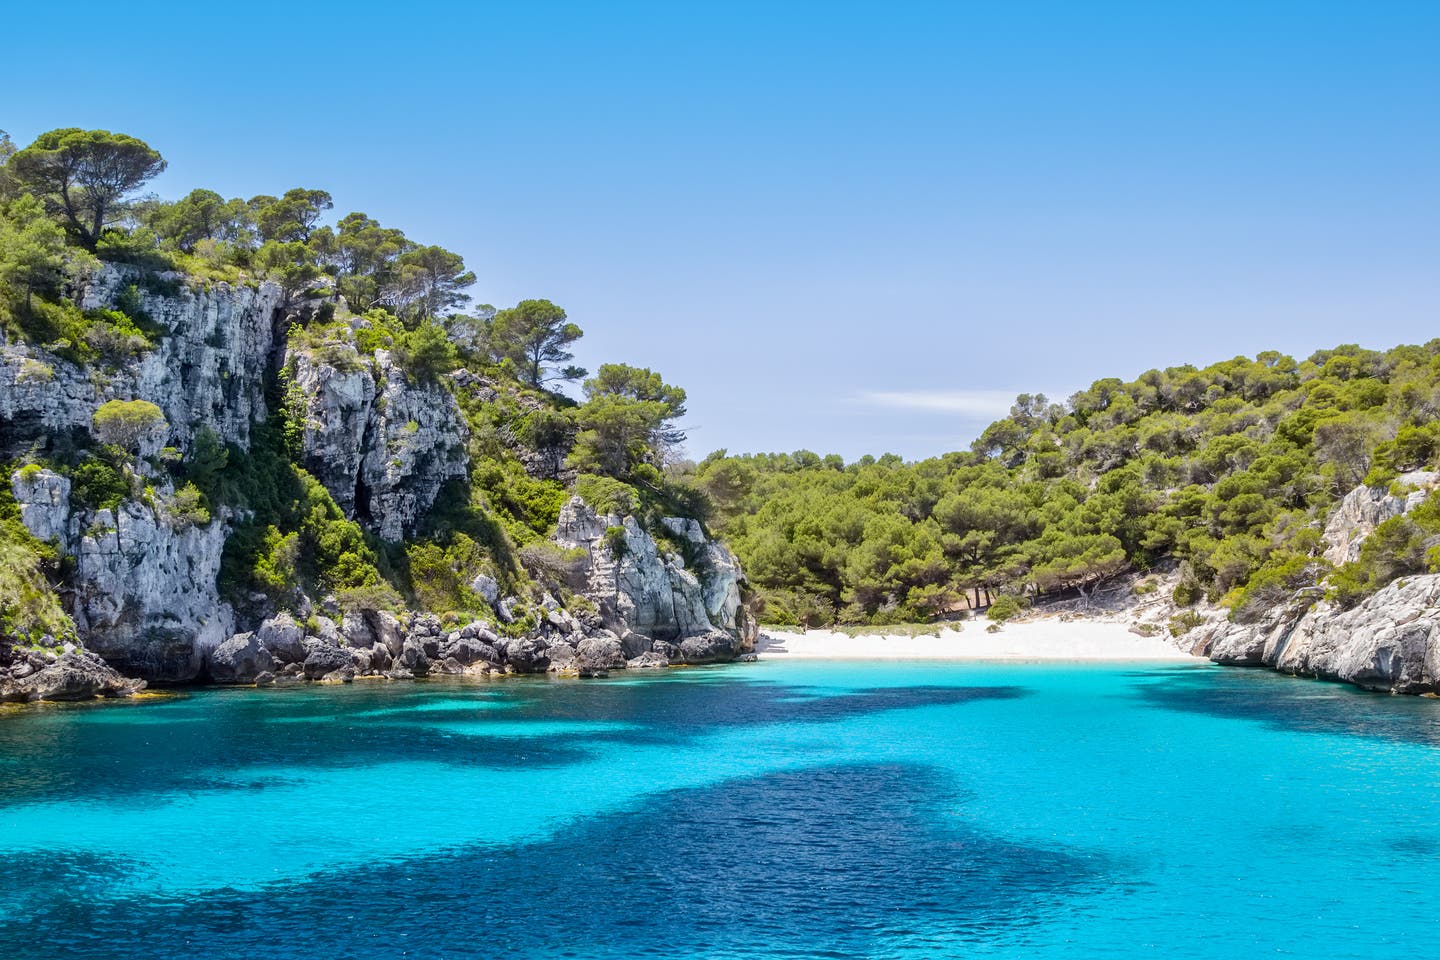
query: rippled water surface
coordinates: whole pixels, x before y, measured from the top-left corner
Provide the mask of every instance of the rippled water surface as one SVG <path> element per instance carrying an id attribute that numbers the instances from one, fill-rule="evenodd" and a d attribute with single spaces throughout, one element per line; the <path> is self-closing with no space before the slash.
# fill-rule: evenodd
<path id="1" fill-rule="evenodd" d="M 653 957 L 1398 957 L 1430 950 L 1440 926 L 1440 703 L 1215 667 L 801 662 L 673 671 L 604 681 L 382 684 L 288 690 L 216 690 L 134 704 L 61 706 L 0 712 L 0 957 L 286 958 Z"/>

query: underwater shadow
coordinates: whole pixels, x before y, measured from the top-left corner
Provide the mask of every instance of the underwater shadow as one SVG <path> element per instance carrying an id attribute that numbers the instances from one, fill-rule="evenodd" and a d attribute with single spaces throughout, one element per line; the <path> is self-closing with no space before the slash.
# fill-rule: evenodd
<path id="1" fill-rule="evenodd" d="M 71 958 L 112 957 L 114 945 L 155 960 L 198 956 L 268 960 L 294 957 L 300 944 L 322 945 L 323 955 L 352 958 L 586 957 L 783 956 L 864 956 L 888 939 L 942 938 L 947 946 L 981 944 L 1043 921 L 1072 897 L 1101 889 L 1109 863 L 1065 849 L 1017 843 L 987 835 L 954 814 L 959 792 L 945 778 L 925 767 L 874 763 L 783 772 L 650 796 L 634 809 L 577 821 L 547 840 L 509 845 L 484 845 L 267 886 L 255 892 L 217 891 L 184 900 L 139 897 L 109 903 L 55 892 L 33 914 L 7 925 L 0 942 L 40 944 Z"/>

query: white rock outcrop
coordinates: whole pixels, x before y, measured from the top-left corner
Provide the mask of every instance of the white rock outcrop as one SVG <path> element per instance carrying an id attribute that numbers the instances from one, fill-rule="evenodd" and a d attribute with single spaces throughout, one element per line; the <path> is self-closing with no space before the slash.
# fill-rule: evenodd
<path id="1" fill-rule="evenodd" d="M 215 587 L 228 527 L 221 518 L 202 526 L 176 521 L 149 503 L 130 501 L 113 510 L 71 510 L 68 480 L 47 470 L 13 473 L 10 484 L 26 527 L 36 537 L 57 543 L 74 561 L 68 608 L 87 647 L 125 674 L 163 681 L 189 681 L 198 675 L 206 653 L 234 633 L 234 616 L 229 606 L 222 602 Z M 167 488 L 156 491 L 162 497 L 169 492 Z"/>
<path id="2" fill-rule="evenodd" d="M 1393 494 L 1385 487 L 1359 486 L 1349 492 L 1331 514 L 1324 532 L 1325 549 L 1323 557 L 1335 566 L 1358 559 L 1361 543 L 1381 522 L 1407 512 L 1420 504 L 1440 481 L 1440 474 L 1428 471 L 1415 471 L 1401 476 L 1395 482 L 1407 491 L 1401 495 Z"/>
<path id="3" fill-rule="evenodd" d="M 388 351 L 377 351 L 373 363 L 339 347 L 337 355 L 326 357 L 299 350 L 293 356 L 296 382 L 307 398 L 303 444 L 304 465 L 326 487 L 347 516 L 361 521 L 387 540 L 397 541 L 410 531 L 433 504 L 444 482 L 467 476 L 467 429 L 454 398 L 439 384 L 417 383 L 408 377 Z"/>
<path id="4" fill-rule="evenodd" d="M 1401 577 L 1348 611 L 1319 598 L 1318 591 L 1302 594 L 1253 623 L 1233 623 L 1223 611 L 1213 611 L 1207 620 L 1180 639 L 1192 652 L 1226 665 L 1263 666 L 1291 674 L 1343 681 L 1371 689 L 1400 693 L 1440 693 L 1440 574 Z M 1416 472 L 1402 476 L 1398 481 L 1411 489 L 1403 495 L 1390 494 L 1386 488 L 1358 487 L 1347 494 L 1329 517 L 1324 535 L 1324 558 L 1337 565 L 1358 558 L 1361 545 L 1376 526 L 1421 504 L 1440 479 L 1440 473 Z"/>
<path id="5" fill-rule="evenodd" d="M 1282 610 L 1258 624 L 1245 625 L 1219 621 L 1194 631 L 1195 651 L 1223 664 L 1265 666 L 1287 673 L 1348 682 L 1370 689 L 1400 693 L 1440 693 L 1440 578 L 1432 574 L 1399 579 L 1347 612 L 1322 601 L 1301 612 Z"/>
<path id="6" fill-rule="evenodd" d="M 743 575 L 738 560 L 725 547 L 706 538 L 697 521 L 670 517 L 663 522 L 670 533 L 685 541 L 694 567 L 678 554 L 662 554 L 654 538 L 631 516 L 599 515 L 579 497 L 573 497 L 562 507 L 555 541 L 566 549 L 584 549 L 585 594 L 598 606 L 604 626 L 621 637 L 626 657 L 634 658 L 653 650 L 656 642 L 676 645 L 680 654 L 669 658 L 689 661 L 727 659 L 753 649 L 756 627 L 741 602 Z"/>
<path id="7" fill-rule="evenodd" d="M 145 399 L 162 408 L 167 424 L 166 444 L 184 446 L 201 426 L 209 426 L 225 441 L 248 445 L 251 424 L 265 416 L 264 375 L 273 345 L 275 314 L 282 298 L 279 286 L 268 282 L 252 285 L 208 284 L 200 286 L 177 275 L 161 275 L 175 290 L 157 294 L 137 285 L 141 309 L 166 332 L 146 354 L 119 369 L 106 370 L 94 365 L 82 368 L 35 346 L 0 344 L 0 430 L 10 442 L 70 428 L 89 430 L 95 409 L 110 399 Z M 131 268 L 105 265 L 92 276 L 78 298 L 81 309 L 113 308 L 127 287 L 137 284 L 138 274 Z"/>

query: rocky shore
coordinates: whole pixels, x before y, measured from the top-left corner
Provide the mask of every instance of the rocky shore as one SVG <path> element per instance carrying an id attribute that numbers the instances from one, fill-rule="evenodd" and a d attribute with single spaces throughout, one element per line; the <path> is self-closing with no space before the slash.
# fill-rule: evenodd
<path id="1" fill-rule="evenodd" d="M 68 643 L 55 648 L 17 649 L 0 647 L 0 702 L 71 701 L 130 696 L 146 688 L 145 681 L 123 676 L 97 655 Z"/>
<path id="2" fill-rule="evenodd" d="M 233 623 L 235 614 L 215 596 L 175 576 L 175 562 L 192 571 L 217 563 L 222 538 L 184 538 L 179 550 L 155 551 L 156 530 L 165 528 L 163 518 L 139 508 L 135 521 L 110 530 L 111 550 L 98 550 L 89 532 L 79 537 L 78 550 L 99 559 L 89 589 L 104 592 L 110 631 L 99 636 L 98 652 L 63 643 L 28 651 L 8 647 L 11 662 L 0 667 L 0 701 L 69 700 L 132 695 L 150 682 L 278 685 L 348 682 L 358 678 L 412 679 L 435 675 L 495 676 L 546 673 L 587 678 L 607 676 L 611 671 L 722 662 L 753 656 L 756 628 L 741 602 L 741 571 L 730 551 L 707 538 L 695 521 L 669 517 L 667 527 L 690 544 L 694 570 L 678 554 L 664 552 L 634 518 L 598 514 L 576 496 L 562 508 L 558 545 L 580 555 L 574 572 L 584 601 L 573 613 L 548 592 L 540 597 L 538 623 L 519 633 L 514 628 L 520 597 L 500 595 L 496 582 L 481 576 L 473 586 L 490 604 L 494 617 L 447 623 L 434 614 L 372 610 L 344 612 L 328 597 L 312 608 L 306 599 L 302 619 L 286 611 L 267 618 L 252 630 L 217 634 L 212 625 Z M 67 528 L 53 513 L 66 510 L 64 497 L 52 495 L 65 478 L 44 472 L 12 476 L 12 487 L 32 532 Z M 624 547 L 606 542 L 606 530 L 625 530 Z"/>

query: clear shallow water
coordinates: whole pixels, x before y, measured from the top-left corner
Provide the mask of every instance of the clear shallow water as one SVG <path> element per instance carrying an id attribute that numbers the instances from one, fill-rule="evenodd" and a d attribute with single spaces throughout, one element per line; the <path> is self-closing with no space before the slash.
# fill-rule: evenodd
<path id="1" fill-rule="evenodd" d="M 209 691 L 151 704 L 58 707 L 0 713 L 0 955 L 8 958 L 569 957 L 1396 957 L 1428 950 L 1440 925 L 1440 703 L 1214 667 L 800 662 L 689 670 L 604 681 L 388 684 L 273 691 Z"/>

